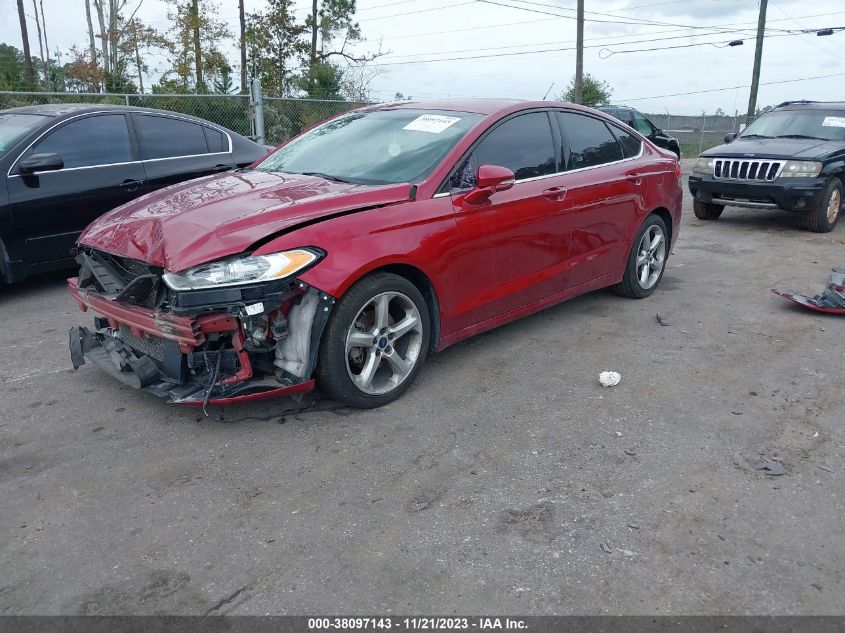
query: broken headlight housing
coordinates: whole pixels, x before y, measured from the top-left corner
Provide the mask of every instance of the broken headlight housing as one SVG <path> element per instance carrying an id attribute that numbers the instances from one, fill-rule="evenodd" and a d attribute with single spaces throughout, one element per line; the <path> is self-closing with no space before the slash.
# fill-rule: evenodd
<path id="1" fill-rule="evenodd" d="M 691 173 L 702 174 L 713 174 L 714 170 L 714 163 L 715 159 L 707 157 L 699 157 L 694 166 Z"/>
<path id="2" fill-rule="evenodd" d="M 786 162 L 780 176 L 783 177 L 816 177 L 821 172 L 822 166 L 822 162 L 810 161 L 802 161 L 790 160 Z"/>
<path id="3" fill-rule="evenodd" d="M 297 273 L 311 265 L 321 257 L 318 253 L 303 248 L 283 252 L 270 254 L 235 257 L 208 263 L 186 270 L 180 273 L 166 272 L 162 277 L 164 281 L 171 289 L 179 291 L 224 287 L 284 279 Z"/>

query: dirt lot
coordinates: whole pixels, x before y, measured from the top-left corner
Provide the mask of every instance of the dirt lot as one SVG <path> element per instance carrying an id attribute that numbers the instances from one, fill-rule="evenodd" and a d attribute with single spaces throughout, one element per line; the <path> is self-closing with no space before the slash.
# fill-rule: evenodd
<path id="1" fill-rule="evenodd" d="M 845 428 L 843 376 L 845 319 L 804 312 L 768 292 L 773 287 L 820 292 L 832 265 L 845 265 L 845 226 L 826 236 L 802 231 L 799 218 L 783 213 L 728 210 L 718 223 L 697 222 L 688 202 L 682 233 L 659 291 L 646 301 L 632 301 L 599 291 L 463 343 L 433 358 L 407 396 L 382 410 L 357 413 L 322 402 L 310 411 L 292 413 L 286 400 L 212 411 L 212 418 L 131 391 L 88 366 L 73 372 L 65 345 L 68 327 L 84 321 L 56 275 L 0 291 L 0 398 L 0 611 L 7 614 L 202 613 L 620 613 L 845 614 Z M 620 386 L 600 388 L 596 375 L 605 368 L 622 373 Z M 763 457 L 783 465 L 787 474 L 775 477 L 754 468 Z M 672 323 L 662 328 L 654 317 L 658 312 Z"/>

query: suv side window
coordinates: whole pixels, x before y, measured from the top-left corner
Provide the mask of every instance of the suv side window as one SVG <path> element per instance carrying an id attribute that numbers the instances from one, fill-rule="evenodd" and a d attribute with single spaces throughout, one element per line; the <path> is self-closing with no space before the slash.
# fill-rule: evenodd
<path id="1" fill-rule="evenodd" d="M 56 153 L 62 157 L 65 168 L 84 167 L 129 162 L 133 161 L 132 148 L 125 114 L 105 114 L 90 116 L 72 121 L 50 132 L 33 146 L 27 155 L 39 153 Z"/>
<path id="2" fill-rule="evenodd" d="M 146 160 L 203 154 L 209 153 L 208 146 L 202 125 L 172 117 L 140 114 L 134 114 L 134 119 L 138 135 L 141 156 L 141 160 Z"/>
<path id="3" fill-rule="evenodd" d="M 563 158 L 565 158 L 567 171 L 609 163 L 623 159 L 622 149 L 619 143 L 602 120 L 575 112 L 561 111 L 556 113 L 561 130 Z"/>
<path id="4" fill-rule="evenodd" d="M 633 112 L 634 124 L 634 128 L 645 136 L 651 136 L 654 134 L 655 130 L 654 126 L 642 115 L 638 112 Z"/>
<path id="5" fill-rule="evenodd" d="M 454 189 L 465 189 L 475 186 L 475 179 L 478 167 L 487 164 L 507 167 L 514 172 L 516 181 L 555 173 L 557 169 L 553 139 L 547 112 L 532 112 L 516 116 L 499 125 L 480 142 L 451 179 L 450 186 Z"/>

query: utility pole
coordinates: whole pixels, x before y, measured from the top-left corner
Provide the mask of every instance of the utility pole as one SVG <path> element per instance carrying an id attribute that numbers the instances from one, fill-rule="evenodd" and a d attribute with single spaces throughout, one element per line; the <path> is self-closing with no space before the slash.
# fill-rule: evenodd
<path id="1" fill-rule="evenodd" d="M 754 119 L 756 114 L 757 100 L 764 37 L 765 33 L 767 2 L 769 0 L 759 0 L 760 4 L 759 9 L 758 27 L 752 77 L 748 108 L 746 116 L 746 125 L 750 124 Z"/>
<path id="2" fill-rule="evenodd" d="M 575 103 L 581 104 L 583 100 L 583 45 L 584 23 L 584 0 L 577 0 L 577 21 L 576 44 L 576 59 L 575 82 Z"/>

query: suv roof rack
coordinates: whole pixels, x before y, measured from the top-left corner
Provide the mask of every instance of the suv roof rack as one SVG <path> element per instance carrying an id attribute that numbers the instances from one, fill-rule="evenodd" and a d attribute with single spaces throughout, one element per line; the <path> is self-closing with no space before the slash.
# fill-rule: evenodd
<path id="1" fill-rule="evenodd" d="M 802 104 L 819 103 L 814 100 L 791 100 L 789 101 L 785 101 L 774 107 L 777 108 L 789 105 Z"/>

